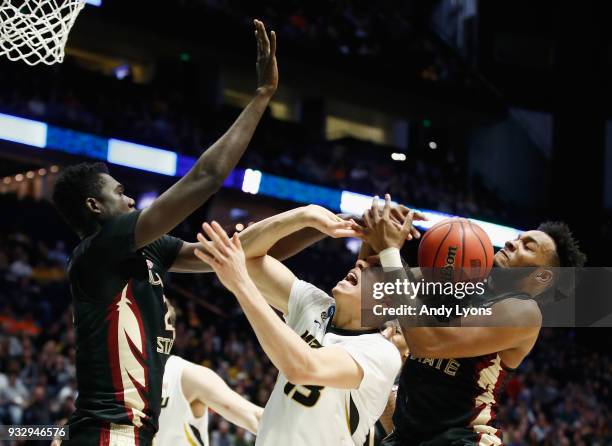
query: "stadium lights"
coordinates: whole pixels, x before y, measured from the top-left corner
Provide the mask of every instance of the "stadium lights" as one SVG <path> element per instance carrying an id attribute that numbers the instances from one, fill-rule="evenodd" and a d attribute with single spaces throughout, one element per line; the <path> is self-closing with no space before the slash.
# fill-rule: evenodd
<path id="1" fill-rule="evenodd" d="M 109 139 L 107 161 L 116 164 L 171 176 L 176 175 L 177 155 L 175 152 L 170 151 L 114 139 Z"/>
<path id="2" fill-rule="evenodd" d="M 47 124 L 40 122 L 4 114 L 0 114 L 0 138 L 9 141 L 28 145 L 40 148 L 45 148 L 47 141 Z"/>
<path id="3" fill-rule="evenodd" d="M 405 161 L 406 159 L 406 155 L 403 153 L 393 153 L 392 152 L 391 157 L 394 161 Z"/>
<path id="4" fill-rule="evenodd" d="M 428 145 L 430 149 L 434 150 L 437 149 L 437 143 L 434 141 L 430 141 Z"/>
<path id="5" fill-rule="evenodd" d="M 258 170 L 246 169 L 244 173 L 244 177 L 241 190 L 246 193 L 254 194 L 258 194 L 259 192 L 261 181 L 262 176 L 262 172 Z"/>
<path id="6" fill-rule="evenodd" d="M 44 148 L 87 157 L 142 170 L 172 176 L 183 176 L 196 162 L 195 158 L 178 154 L 172 151 L 147 146 L 114 139 L 106 139 L 98 136 L 61 128 L 41 122 L 8 115 L 0 114 L 0 138 L 34 147 Z M 241 190 L 247 193 L 257 194 L 304 204 L 317 204 L 333 210 L 360 214 L 371 205 L 372 196 L 311 184 L 250 169 L 235 169 L 224 183 L 224 187 Z M 513 228 L 483 221 L 470 219 L 475 223 L 481 226 L 488 234 L 494 246 L 502 247 L 506 241 L 517 237 L 522 232 Z M 430 219 L 426 222 L 415 222 L 415 226 L 425 230 L 439 221 L 454 215 L 423 209 L 418 209 Z M 55 165 L 48 168 L 51 173 L 59 172 L 59 167 Z M 23 181 L 24 174 L 15 175 L 15 181 Z M 438 145 L 432 140 L 428 145 L 434 149 Z M 402 153 L 395 153 L 396 157 L 407 156 Z"/>

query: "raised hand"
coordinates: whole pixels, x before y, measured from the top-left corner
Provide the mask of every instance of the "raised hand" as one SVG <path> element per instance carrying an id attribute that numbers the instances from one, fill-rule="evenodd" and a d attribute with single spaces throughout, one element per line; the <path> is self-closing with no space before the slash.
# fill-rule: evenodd
<path id="1" fill-rule="evenodd" d="M 358 227 L 353 220 L 346 220 L 326 209 L 317 205 L 309 205 L 307 208 L 307 214 L 311 221 L 312 226 L 321 232 L 333 238 L 352 237 L 359 237 L 360 233 L 357 228 Z"/>
<path id="2" fill-rule="evenodd" d="M 413 221 L 427 221 L 427 217 L 421 213 L 413 210 L 405 206 L 400 204 L 401 205 L 392 206 L 390 212 L 391 219 L 397 223 L 398 229 L 404 223 L 404 219 L 413 211 Z M 412 225 L 410 231 L 406 240 L 419 239 L 421 236 L 420 232 Z"/>
<path id="3" fill-rule="evenodd" d="M 402 226 L 411 209 L 403 205 L 391 205 L 390 215 L 391 219 L 396 225 L 398 229 Z M 366 231 L 365 214 L 371 212 L 371 207 L 364 212 L 364 214 L 359 216 L 350 214 L 340 214 L 339 216 L 345 220 L 350 220 L 356 222 L 352 227 L 360 233 Z M 421 237 L 421 233 L 413 226 L 412 226 L 407 236 L 406 240 L 418 239 Z M 423 214 L 417 211 L 414 211 L 413 221 L 428 221 L 427 217 Z M 379 214 L 382 216 L 383 209 L 379 209 Z M 362 238 L 361 235 L 358 236 Z"/>
<path id="4" fill-rule="evenodd" d="M 389 194 L 385 194 L 385 205 L 380 213 L 379 202 L 378 197 L 374 197 L 372 207 L 364 215 L 364 219 L 366 228 L 361 237 L 365 241 L 370 245 L 376 253 L 391 247 L 400 249 L 410 234 L 415 213 L 412 209 L 404 218 L 400 227 L 391 216 L 391 198 Z"/>
<path id="5" fill-rule="evenodd" d="M 257 59 L 256 66 L 258 81 L 257 91 L 261 94 L 268 96 L 272 96 L 277 90 L 279 77 L 276 56 L 276 33 L 272 31 L 269 38 L 263 22 L 254 19 L 256 42 L 257 40 Z"/>
<path id="6" fill-rule="evenodd" d="M 198 258 L 212 267 L 219 279 L 227 289 L 236 294 L 241 287 L 250 281 L 246 265 L 245 255 L 243 250 L 237 233 L 234 233 L 231 240 L 221 226 L 214 220 L 211 225 L 205 223 L 201 226 L 210 240 L 206 239 L 203 234 L 199 233 L 196 235 L 198 240 L 208 252 L 195 248 L 194 253 Z"/>

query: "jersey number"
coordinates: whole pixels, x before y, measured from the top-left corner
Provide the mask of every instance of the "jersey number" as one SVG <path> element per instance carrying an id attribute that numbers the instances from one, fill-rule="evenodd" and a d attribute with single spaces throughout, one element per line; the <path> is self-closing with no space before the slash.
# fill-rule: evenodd
<path id="1" fill-rule="evenodd" d="M 307 407 L 313 407 L 318 401 L 321 395 L 321 391 L 325 386 L 317 386 L 313 385 L 301 386 L 298 390 L 297 386 L 289 382 L 288 381 L 284 388 L 284 393 L 289 396 L 295 401 Z M 293 394 L 290 396 L 291 392 Z"/>
<path id="2" fill-rule="evenodd" d="M 169 399 L 169 397 L 165 397 L 167 398 L 162 398 L 161 402 L 161 406 L 159 407 L 163 408 L 167 407 Z"/>

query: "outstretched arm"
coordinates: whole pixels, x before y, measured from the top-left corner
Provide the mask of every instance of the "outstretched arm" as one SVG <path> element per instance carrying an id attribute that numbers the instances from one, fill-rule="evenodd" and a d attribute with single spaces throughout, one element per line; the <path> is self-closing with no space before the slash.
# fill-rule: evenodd
<path id="1" fill-rule="evenodd" d="M 135 248 L 140 248 L 157 239 L 174 228 L 202 204 L 221 187 L 225 179 L 238 162 L 248 145 L 260 120 L 263 115 L 278 85 L 278 74 L 275 54 L 276 48 L 276 38 L 273 32 L 269 41 L 263 22 L 255 21 L 258 50 L 257 68 L 258 74 L 258 87 L 254 97 L 227 132 L 203 154 L 189 172 L 144 210 L 138 219 L 135 232 Z M 180 257 L 173 266 L 179 270 L 187 265 L 181 265 L 184 259 Z"/>
<path id="2" fill-rule="evenodd" d="M 184 369 L 182 375 L 181 383 L 184 395 L 189 402 L 198 400 L 210 407 L 230 422 L 246 429 L 256 435 L 260 420 L 264 409 L 252 403 L 231 389 L 215 372 L 208 368 L 194 364 L 189 363 Z"/>
<path id="3" fill-rule="evenodd" d="M 356 232 L 351 228 L 352 224 L 350 220 L 346 220 L 319 206 L 311 205 L 290 210 L 267 218 L 251 225 L 239 234 L 247 258 L 255 258 L 269 254 L 273 257 L 282 260 L 292 256 L 327 236 L 337 237 L 356 236 Z M 183 261 L 175 262 L 170 272 L 208 272 L 212 271 L 209 265 L 202 262 L 193 255 L 194 248 L 203 249 L 200 233 L 197 243 L 184 243 L 178 256 Z"/>
<path id="4" fill-rule="evenodd" d="M 257 222 L 241 232 L 239 236 L 246 258 L 255 258 L 275 254 L 287 257 L 305 247 L 301 242 L 296 242 L 296 237 L 308 239 L 306 243 L 315 242 L 326 236 L 337 237 L 346 237 L 357 236 L 357 232 L 352 227 L 354 222 L 345 220 L 325 208 L 315 205 L 309 205 L 281 213 Z"/>
<path id="5" fill-rule="evenodd" d="M 271 255 L 281 249 L 285 254 L 294 250 L 299 251 L 305 242 L 305 237 L 296 241 L 296 236 L 318 238 L 321 233 L 321 238 L 328 235 L 334 237 L 345 237 L 358 235 L 351 227 L 354 223 L 345 220 L 322 207 L 314 205 L 310 205 L 285 212 L 268 218 L 250 226 L 240 234 L 240 240 L 247 259 L 248 271 L 252 280 L 270 305 L 286 314 L 288 310 L 288 299 L 292 285 L 296 278 L 292 272 Z M 202 234 L 198 234 L 198 240 L 202 243 L 207 243 Z"/>
<path id="6" fill-rule="evenodd" d="M 492 315 L 485 318 L 474 316 L 462 317 L 457 320 L 458 327 L 435 327 L 420 323 L 415 326 L 411 324 L 401 324 L 404 336 L 411 354 L 417 357 L 438 358 L 454 358 L 473 357 L 491 353 L 517 350 L 517 356 L 522 358 L 532 347 L 538 335 L 541 324 L 541 314 L 534 300 L 507 299 L 492 306 Z M 414 211 L 409 213 L 402 228 L 398 230 L 390 217 L 390 196 L 386 194 L 384 208 L 382 214 L 378 212 L 378 199 L 373 200 L 372 208 L 366 215 L 367 232 L 364 236 L 380 255 L 382 268 L 391 272 L 385 274 L 387 281 L 389 276 L 395 279 L 408 280 L 408 275 L 402 265 L 399 250 L 406 239 L 405 234 L 409 229 L 415 216 Z"/>
<path id="7" fill-rule="evenodd" d="M 345 349 L 333 346 L 312 349 L 278 317 L 266 302 L 249 276 L 244 255 L 239 237 L 235 233 L 231 241 L 220 226 L 214 222 L 212 227 L 206 223 L 204 229 L 211 242 L 206 241 L 205 246 L 209 254 L 196 250 L 197 256 L 211 265 L 224 285 L 235 294 L 249 321 L 262 347 L 272 362 L 285 376 L 293 384 L 328 386 L 338 388 L 358 388 L 363 378 L 363 370 Z"/>
<path id="8" fill-rule="evenodd" d="M 314 227 L 307 227 L 299 230 L 283 238 L 276 243 L 268 251 L 268 255 L 278 260 L 282 261 L 291 257 L 301 252 L 307 248 L 327 237 L 327 233 L 320 230 Z M 346 221 L 357 221 L 361 218 L 356 215 L 346 213 L 336 214 L 336 217 Z M 246 248 L 243 241 L 243 248 Z M 358 258 L 366 258 L 361 256 Z"/>

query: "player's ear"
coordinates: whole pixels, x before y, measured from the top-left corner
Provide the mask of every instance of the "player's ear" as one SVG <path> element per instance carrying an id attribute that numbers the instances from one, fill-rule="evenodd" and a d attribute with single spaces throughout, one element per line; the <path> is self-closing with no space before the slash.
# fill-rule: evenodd
<path id="1" fill-rule="evenodd" d="M 90 197 L 86 199 L 85 204 L 89 211 L 90 211 L 96 214 L 100 214 L 102 211 L 100 203 L 94 198 Z"/>
<path id="2" fill-rule="evenodd" d="M 545 285 L 549 285 L 552 281 L 554 277 L 552 270 L 543 268 L 538 271 L 535 276 L 536 280 L 539 284 Z"/>

